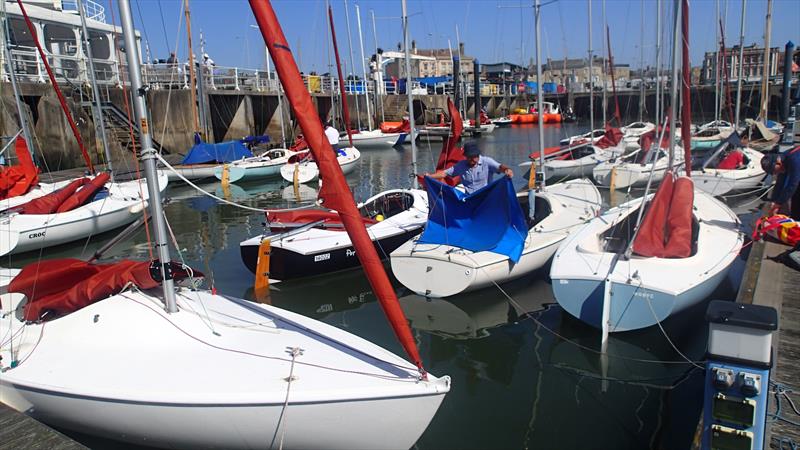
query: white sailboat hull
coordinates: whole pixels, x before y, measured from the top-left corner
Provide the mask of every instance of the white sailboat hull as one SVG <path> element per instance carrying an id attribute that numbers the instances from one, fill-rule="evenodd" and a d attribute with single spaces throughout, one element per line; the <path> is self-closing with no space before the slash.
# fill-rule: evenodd
<path id="1" fill-rule="evenodd" d="M 557 249 L 560 242 L 574 229 L 593 217 L 599 209 L 601 201 L 599 191 L 587 180 L 575 180 L 549 187 L 544 193 L 536 193 L 537 197 L 543 198 L 549 203 L 552 213 L 529 230 L 524 249 L 519 261 L 514 265 L 507 256 L 487 251 L 475 252 L 447 245 L 418 243 L 416 238 L 407 242 L 390 254 L 392 270 L 399 282 L 419 295 L 437 298 L 447 297 L 505 282 L 528 274 L 546 265 Z"/>
<path id="2" fill-rule="evenodd" d="M 616 253 L 604 250 L 604 236 L 613 225 L 625 219 L 635 218 L 643 198 L 638 198 L 611 210 L 587 224 L 564 241 L 554 257 L 550 272 L 554 294 L 558 302 L 568 313 L 590 325 L 601 328 L 605 290 L 610 291 L 609 320 L 609 332 L 618 332 L 647 328 L 706 299 L 723 280 L 742 247 L 743 239 L 738 229 L 739 221 L 735 214 L 722 203 L 699 190 L 695 190 L 694 203 L 694 214 L 698 224 L 696 252 L 687 258 L 665 258 L 633 256 L 626 260 L 621 258 L 614 264 Z"/>
<path id="3" fill-rule="evenodd" d="M 708 168 L 692 171 L 692 178 L 697 188 L 714 196 L 721 196 L 734 191 L 744 191 L 755 190 L 763 186 L 763 181 L 766 175 L 760 165 L 761 159 L 765 156 L 761 153 L 746 147 L 743 151 L 748 160 L 747 166 L 741 169 L 722 170 L 713 168 Z"/>
<path id="4" fill-rule="evenodd" d="M 112 230 L 127 225 L 140 217 L 149 197 L 144 179 L 120 183 L 109 183 L 108 188 L 108 196 L 67 212 L 42 215 L 12 213 L 0 219 L 0 255 L 24 253 L 82 239 Z M 162 192 L 167 188 L 167 175 L 159 171 L 159 186 Z"/>
<path id="5" fill-rule="evenodd" d="M 231 449 L 274 448 L 331 448 L 338 449 L 411 448 L 429 423 L 449 389 L 449 377 L 419 380 L 413 365 L 379 347 L 342 330 L 290 312 L 202 291 L 178 291 L 179 313 L 165 314 L 159 297 L 137 291 L 127 291 L 46 323 L 24 324 L 11 313 L 0 323 L 0 335 L 13 337 L 13 348 L 5 341 L 0 350 L 6 370 L 0 378 L 0 401 L 48 424 L 93 435 L 143 445 L 167 448 L 222 448 Z M 3 295 L 4 314 L 16 308 L 22 294 Z M 303 349 L 292 364 L 291 348 Z"/>
<path id="6" fill-rule="evenodd" d="M 404 137 L 404 133 L 384 133 L 379 130 L 373 130 L 371 131 L 363 131 L 352 135 L 353 146 L 357 148 L 389 148 L 401 144 Z"/>
<path id="7" fill-rule="evenodd" d="M 297 172 L 298 183 L 308 183 L 318 180 L 319 176 L 319 170 L 315 161 L 306 161 L 297 163 L 287 163 L 280 167 L 280 173 L 283 179 L 288 182 L 293 183 L 295 174 Z M 341 155 L 336 158 L 339 163 L 342 171 L 346 175 L 353 172 L 357 166 L 357 163 L 360 159 L 360 152 L 354 147 L 345 148 L 346 155 Z"/>
<path id="8" fill-rule="evenodd" d="M 214 172 L 222 165 L 218 164 L 199 164 L 195 165 L 176 165 L 172 166 L 174 170 L 165 170 L 169 182 L 182 182 L 184 178 L 190 181 L 196 181 L 210 178 L 214 178 Z"/>

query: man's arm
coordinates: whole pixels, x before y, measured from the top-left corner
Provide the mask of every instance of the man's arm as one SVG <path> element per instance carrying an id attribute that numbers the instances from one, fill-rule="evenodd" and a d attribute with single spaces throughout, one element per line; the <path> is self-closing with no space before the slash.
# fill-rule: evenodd
<path id="1" fill-rule="evenodd" d="M 489 165 L 491 170 L 497 173 L 502 173 L 509 177 L 509 178 L 513 177 L 513 171 L 507 166 L 498 162 L 492 158 L 486 156 L 486 161 Z"/>

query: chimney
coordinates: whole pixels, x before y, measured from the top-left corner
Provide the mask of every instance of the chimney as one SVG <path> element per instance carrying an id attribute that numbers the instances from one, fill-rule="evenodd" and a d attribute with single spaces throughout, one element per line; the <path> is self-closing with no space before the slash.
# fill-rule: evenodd
<path id="1" fill-rule="evenodd" d="M 459 54 L 460 56 L 464 56 L 464 43 L 462 42 L 460 43 L 459 44 Z"/>
<path id="2" fill-rule="evenodd" d="M 414 54 L 418 53 L 417 52 L 416 40 L 412 40 L 411 45 L 411 52 Z"/>

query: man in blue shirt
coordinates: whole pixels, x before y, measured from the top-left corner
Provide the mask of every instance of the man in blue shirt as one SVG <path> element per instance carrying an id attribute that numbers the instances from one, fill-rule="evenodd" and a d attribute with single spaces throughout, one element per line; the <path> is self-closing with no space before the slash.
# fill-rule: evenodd
<path id="1" fill-rule="evenodd" d="M 797 146 L 780 155 L 765 155 L 761 162 L 762 167 L 764 171 L 777 177 L 772 198 L 773 202 L 770 206 L 770 215 L 776 214 L 781 210 L 787 211 L 789 216 L 795 220 L 800 222 L 800 146 Z M 800 267 L 800 244 L 798 244 L 788 256 L 799 269 Z"/>
<path id="2" fill-rule="evenodd" d="M 490 157 L 482 155 L 477 143 L 471 141 L 464 144 L 464 160 L 460 161 L 446 170 L 440 170 L 433 174 L 424 174 L 430 178 L 440 180 L 446 177 L 454 177 L 459 176 L 467 194 L 470 194 L 489 184 L 495 173 L 502 173 L 510 178 L 513 177 L 513 171 L 509 167 L 502 164 Z"/>

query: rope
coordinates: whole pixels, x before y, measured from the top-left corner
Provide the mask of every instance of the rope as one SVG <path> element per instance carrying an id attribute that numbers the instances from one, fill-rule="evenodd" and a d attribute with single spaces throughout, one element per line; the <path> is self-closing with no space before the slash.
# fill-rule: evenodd
<path id="1" fill-rule="evenodd" d="M 299 347 L 292 347 L 287 349 L 287 353 L 291 354 L 291 362 L 289 376 L 285 379 L 287 382 L 287 387 L 285 399 L 281 412 L 273 439 L 270 445 L 270 448 L 274 448 L 275 440 L 277 437 L 278 431 L 280 430 L 279 450 L 283 448 L 284 439 L 286 430 L 285 423 L 286 413 L 288 408 L 290 391 L 292 383 L 295 379 L 293 374 L 297 356 L 303 355 L 304 350 Z"/>
<path id="2" fill-rule="evenodd" d="M 676 353 L 682 357 L 686 362 L 702 370 L 706 369 L 705 368 L 693 361 L 680 351 L 674 343 L 670 338 L 664 329 L 653 308 L 649 297 L 645 296 L 649 308 L 653 316 L 659 329 L 667 341 Z M 641 278 L 638 288 L 637 286 L 637 290 L 642 287 L 642 282 Z"/>
<path id="3" fill-rule="evenodd" d="M 277 209 L 269 209 L 257 208 L 244 205 L 224 199 L 204 190 L 186 178 L 173 167 L 159 154 L 156 154 L 157 158 L 165 167 L 190 186 L 199 192 L 222 203 L 246 210 L 263 213 L 281 211 L 290 211 L 310 208 L 316 206 L 317 202 L 305 205 L 295 208 Z"/>

